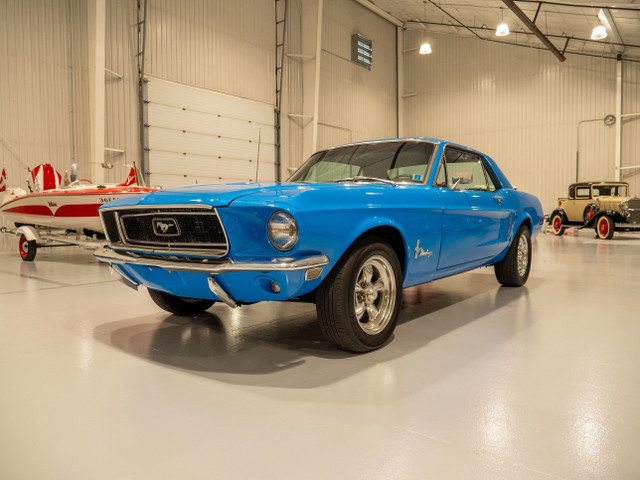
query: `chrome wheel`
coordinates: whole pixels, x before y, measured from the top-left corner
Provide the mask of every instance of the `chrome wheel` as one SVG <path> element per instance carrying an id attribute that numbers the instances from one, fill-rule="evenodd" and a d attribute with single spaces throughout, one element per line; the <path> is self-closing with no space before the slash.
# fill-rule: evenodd
<path id="1" fill-rule="evenodd" d="M 390 321 L 395 307 L 397 285 L 391 264 L 386 258 L 380 255 L 373 255 L 365 260 L 361 266 L 355 278 L 354 293 L 354 312 L 360 328 L 368 335 L 375 335 L 383 331 Z"/>
<path id="2" fill-rule="evenodd" d="M 524 277 L 527 272 L 529 260 L 529 246 L 527 240 L 524 236 L 520 236 L 518 241 L 517 252 L 517 266 L 518 272 L 521 277 Z"/>

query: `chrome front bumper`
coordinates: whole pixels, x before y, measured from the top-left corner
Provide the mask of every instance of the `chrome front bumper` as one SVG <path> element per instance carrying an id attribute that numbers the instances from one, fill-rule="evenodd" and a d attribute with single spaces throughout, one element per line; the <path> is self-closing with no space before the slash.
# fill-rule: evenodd
<path id="1" fill-rule="evenodd" d="M 157 258 L 151 258 L 130 253 L 125 254 L 115 251 L 108 247 L 103 247 L 95 250 L 94 255 L 98 260 L 112 264 L 131 264 L 161 268 L 171 271 L 176 271 L 213 274 L 219 274 L 235 272 L 244 272 L 293 271 L 314 269 L 329 264 L 329 258 L 323 255 L 308 257 L 302 259 L 286 258 L 273 258 L 270 262 L 258 261 L 249 261 L 242 263 L 236 263 L 229 259 L 204 259 L 198 262 L 189 262 Z"/>

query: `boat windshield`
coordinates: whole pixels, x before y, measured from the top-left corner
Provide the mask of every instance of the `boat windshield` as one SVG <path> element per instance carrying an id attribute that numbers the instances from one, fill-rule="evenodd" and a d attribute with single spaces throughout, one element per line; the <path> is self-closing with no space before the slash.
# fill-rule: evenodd
<path id="1" fill-rule="evenodd" d="M 425 182 L 433 156 L 435 144 L 422 141 L 393 141 L 395 142 L 361 144 L 335 148 L 314 154 L 289 178 L 290 182 L 328 183 L 335 182 L 349 182 L 416 183 L 421 184 Z"/>

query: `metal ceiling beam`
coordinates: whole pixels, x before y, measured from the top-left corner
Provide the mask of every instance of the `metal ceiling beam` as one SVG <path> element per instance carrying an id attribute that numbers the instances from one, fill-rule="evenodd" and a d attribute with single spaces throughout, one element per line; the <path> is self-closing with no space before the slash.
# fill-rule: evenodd
<path id="1" fill-rule="evenodd" d="M 511 0 L 502 0 L 505 5 L 528 27 L 549 50 L 562 62 L 566 61 L 566 58 L 555 46 L 537 27 L 517 5 Z"/>
<path id="2" fill-rule="evenodd" d="M 589 38 L 577 37 L 564 35 L 546 34 L 547 37 L 580 42 L 594 43 L 602 45 L 604 42 L 601 40 L 593 40 Z M 452 27 L 452 25 L 448 23 L 413 20 L 408 20 L 405 27 L 408 28 L 413 24 L 420 25 L 426 25 L 446 27 Z M 484 26 L 477 26 L 461 25 L 462 28 L 489 32 L 494 32 L 496 28 L 492 28 Z M 631 44 L 612 42 L 606 42 L 607 45 L 611 45 L 621 47 L 640 48 L 640 44 Z M 529 36 L 535 35 L 534 33 L 526 31 L 511 31 L 515 34 Z M 514 44 L 514 43 L 505 41 L 500 43 Z M 488 40 L 489 39 L 480 37 L 484 40 Z"/>
<path id="3" fill-rule="evenodd" d="M 624 44 L 620 35 L 613 17 L 609 9 L 606 9 L 602 9 L 603 14 L 604 14 L 609 25 L 611 30 L 612 36 L 616 44 Z M 624 52 L 624 46 L 617 45 L 615 48 L 616 52 L 620 54 Z"/>

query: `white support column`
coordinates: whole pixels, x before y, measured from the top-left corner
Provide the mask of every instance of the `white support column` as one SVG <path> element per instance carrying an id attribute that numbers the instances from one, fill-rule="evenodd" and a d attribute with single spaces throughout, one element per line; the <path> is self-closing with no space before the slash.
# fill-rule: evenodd
<path id="1" fill-rule="evenodd" d="M 321 60 L 322 52 L 322 39 L 323 17 L 323 0 L 318 0 L 317 22 L 316 41 L 315 66 L 314 96 L 313 113 L 312 153 L 318 150 L 318 119 L 319 107 L 320 85 Z"/>
<path id="2" fill-rule="evenodd" d="M 615 180 L 619 182 L 621 175 L 621 157 L 622 135 L 622 62 L 619 57 L 616 63 L 616 97 L 615 114 L 616 118 L 615 129 Z"/>
<path id="3" fill-rule="evenodd" d="M 303 63 L 302 77 L 303 103 L 303 111 L 300 117 L 309 120 L 304 123 L 303 134 L 303 158 L 307 158 L 318 149 L 318 116 L 320 97 L 320 75 L 321 61 L 323 0 L 302 0 L 302 56 L 308 60 Z"/>
<path id="4" fill-rule="evenodd" d="M 397 59 L 396 65 L 397 73 L 396 71 L 397 91 L 397 135 L 400 139 L 405 136 L 404 131 L 404 101 L 403 97 L 404 93 L 404 76 L 403 29 L 399 25 L 396 29 L 397 33 L 397 49 L 396 53 Z"/>
<path id="5" fill-rule="evenodd" d="M 90 179 L 95 183 L 104 183 L 104 171 L 101 165 L 104 161 L 105 113 L 105 27 L 106 5 L 105 0 L 88 0 L 88 8 L 89 66 L 89 73 L 90 81 L 89 85 L 90 103 L 89 113 L 90 125 L 90 157 L 88 161 L 90 169 Z"/>

